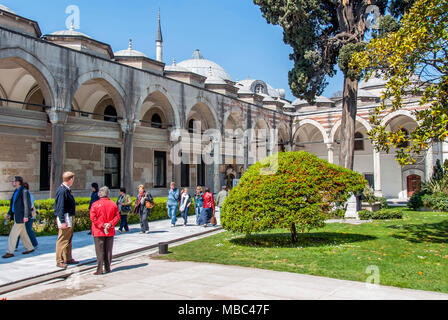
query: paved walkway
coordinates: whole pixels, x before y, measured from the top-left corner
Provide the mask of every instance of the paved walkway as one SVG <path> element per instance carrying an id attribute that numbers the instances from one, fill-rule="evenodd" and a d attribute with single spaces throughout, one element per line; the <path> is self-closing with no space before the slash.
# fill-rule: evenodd
<path id="1" fill-rule="evenodd" d="M 92 276 L 92 270 L 66 281 L 49 284 L 45 284 L 8 294 L 3 297 L 9 300 L 37 300 L 41 299 L 84 300 L 265 300 L 343 300 L 347 299 L 360 300 L 424 300 L 429 299 L 448 300 L 448 295 L 439 293 L 382 286 L 368 288 L 364 282 L 349 281 L 291 273 L 205 263 L 183 262 L 173 262 L 155 259 L 145 255 L 113 265 L 111 273 L 101 276 Z"/>
<path id="2" fill-rule="evenodd" d="M 37 285 L 7 294 L 1 297 L 9 300 L 34 299 L 74 299 L 125 300 L 129 299 L 146 300 L 199 300 L 203 299 L 238 300 L 255 300 L 346 299 L 379 299 L 383 300 L 398 299 L 441 299 L 448 300 L 447 294 L 382 286 L 368 287 L 365 283 L 292 273 L 205 263 L 183 262 L 171 262 L 153 258 L 158 249 L 154 249 L 143 254 L 139 253 L 114 260 L 111 273 L 103 276 L 92 276 L 93 270 L 73 275 L 67 280 Z M 40 245 L 35 253 L 25 258 L 19 251 L 13 259 L 0 259 L 0 284 L 6 283 L 56 270 L 54 253 L 56 237 L 39 237 Z M 138 226 L 133 225 L 131 233 L 116 236 L 114 250 L 115 254 L 161 242 L 201 233 L 205 228 L 192 225 L 186 227 L 180 226 L 171 229 L 169 220 L 150 222 L 150 234 L 140 234 Z M 74 235 L 74 258 L 86 262 L 95 258 L 93 239 L 85 232 L 79 232 Z M 6 248 L 7 237 L 0 237 L 0 248 Z M 186 242 L 207 236 L 203 235 L 182 242 Z"/>
<path id="3" fill-rule="evenodd" d="M 22 252 L 26 250 L 21 243 L 13 258 L 6 259 L 0 258 L 0 285 L 55 271 L 62 270 L 56 266 L 55 247 L 57 236 L 38 237 L 39 245 L 31 255 L 23 255 Z M 176 228 L 171 227 L 170 220 L 165 220 L 149 222 L 150 234 L 140 234 L 140 225 L 131 225 L 129 233 L 117 234 L 114 243 L 113 255 L 152 245 L 200 233 L 210 229 L 195 225 L 196 216 L 190 216 L 187 227 L 183 227 L 183 218 L 178 219 Z M 96 258 L 93 237 L 87 234 L 87 231 L 75 233 L 73 239 L 73 258 L 83 263 Z M 0 256 L 6 253 L 8 237 L 0 237 Z M 219 221 L 219 214 L 217 213 L 218 223 Z M 73 268 L 76 266 L 71 266 L 68 268 Z"/>

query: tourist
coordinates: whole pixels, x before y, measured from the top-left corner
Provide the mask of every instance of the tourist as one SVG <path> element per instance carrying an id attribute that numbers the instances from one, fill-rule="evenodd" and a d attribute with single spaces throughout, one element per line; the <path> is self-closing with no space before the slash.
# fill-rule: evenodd
<path id="1" fill-rule="evenodd" d="M 68 265 L 74 265 L 80 263 L 72 258 L 72 243 L 74 224 L 74 219 L 76 211 L 76 205 L 75 200 L 70 189 L 74 182 L 74 173 L 70 172 L 65 172 L 63 175 L 63 183 L 58 188 L 56 192 L 54 213 L 57 220 L 57 225 L 59 230 L 56 245 L 56 255 L 57 267 L 66 269 Z"/>
<path id="2" fill-rule="evenodd" d="M 170 185 L 170 189 L 168 193 L 167 207 L 168 211 L 168 215 L 171 220 L 171 223 L 172 227 L 175 227 L 177 219 L 177 214 L 179 202 L 180 198 L 179 191 L 176 187 L 176 183 L 171 181 Z"/>
<path id="3" fill-rule="evenodd" d="M 23 178 L 17 175 L 12 182 L 12 184 L 15 189 L 10 201 L 10 208 L 6 217 L 6 219 L 10 219 L 14 221 L 14 224 L 9 235 L 7 253 L 1 257 L 5 258 L 5 259 L 13 257 L 18 238 L 20 235 L 26 251 L 22 254 L 29 254 L 35 251 L 26 231 L 25 223 L 31 218 L 31 201 L 29 193 L 23 186 Z"/>
<path id="4" fill-rule="evenodd" d="M 91 184 L 91 189 L 92 193 L 91 194 L 91 198 L 88 209 L 90 212 L 91 207 L 93 203 L 99 200 L 98 191 L 99 187 L 97 183 L 95 183 L 95 182 Z M 91 231 L 90 232 L 89 230 L 88 235 L 91 235 Z"/>
<path id="5" fill-rule="evenodd" d="M 122 233 L 124 227 L 125 232 L 129 232 L 129 228 L 127 220 L 128 214 L 131 212 L 132 208 L 132 201 L 131 197 L 127 194 L 126 195 L 126 190 L 124 187 L 120 188 L 120 195 L 117 201 L 117 207 L 118 205 L 121 220 L 119 229 L 118 230 L 119 233 Z"/>
<path id="6" fill-rule="evenodd" d="M 143 185 L 139 185 L 138 188 L 138 192 L 134 213 L 138 213 L 140 218 L 141 232 L 139 233 L 146 234 L 144 233 L 149 234 L 149 228 L 148 219 L 150 212 L 151 214 L 152 208 L 147 208 L 147 203 L 153 203 L 153 198 L 150 193 L 147 193 Z"/>
<path id="7" fill-rule="evenodd" d="M 199 185 L 196 189 L 196 193 L 194 199 L 194 204 L 196 216 L 196 224 L 199 225 L 199 219 L 203 205 L 203 196 L 202 187 L 200 186 Z"/>
<path id="8" fill-rule="evenodd" d="M 88 210 L 90 211 L 92 204 L 100 199 L 99 195 L 98 197 L 99 185 L 95 182 L 91 184 L 91 199 L 90 201 Z"/>
<path id="9" fill-rule="evenodd" d="M 33 225 L 34 219 L 33 214 L 31 214 L 29 220 L 25 223 L 25 227 L 30 240 L 34 248 L 38 247 L 38 242 L 35 234 L 33 229 Z M 35 206 L 35 202 L 34 198 L 32 194 L 29 190 L 29 185 L 26 181 L 25 183 L 24 181 L 23 186 L 28 192 L 30 197 L 31 205 L 31 213 L 36 212 Z M 20 235 L 17 241 L 16 249 L 17 249 L 19 244 L 20 239 Z"/>
<path id="10" fill-rule="evenodd" d="M 205 190 L 203 197 L 204 202 L 203 207 L 201 211 L 201 215 L 199 221 L 199 223 L 205 227 L 207 227 L 207 224 L 210 222 L 211 218 L 215 216 L 215 205 L 213 195 L 210 191 L 210 187 L 206 187 Z"/>
<path id="11" fill-rule="evenodd" d="M 94 238 L 95 248 L 97 259 L 97 270 L 93 275 L 100 275 L 104 273 L 109 273 L 111 270 L 112 255 L 115 232 L 115 227 L 120 218 L 119 210 L 116 204 L 108 198 L 109 194 L 109 190 L 108 187 L 102 187 L 98 192 L 99 200 L 94 203 L 90 211 L 90 218 L 92 222 L 92 234 Z"/>
<path id="12" fill-rule="evenodd" d="M 219 215 L 221 212 L 221 210 L 225 200 L 229 194 L 227 186 L 223 186 L 221 191 L 218 194 L 216 198 L 216 210 Z"/>
<path id="13" fill-rule="evenodd" d="M 189 209 L 191 205 L 192 201 L 192 197 L 190 196 L 188 192 L 188 188 L 183 188 L 182 193 L 181 191 L 180 210 L 181 214 L 184 221 L 184 226 L 187 226 L 188 215 Z"/>

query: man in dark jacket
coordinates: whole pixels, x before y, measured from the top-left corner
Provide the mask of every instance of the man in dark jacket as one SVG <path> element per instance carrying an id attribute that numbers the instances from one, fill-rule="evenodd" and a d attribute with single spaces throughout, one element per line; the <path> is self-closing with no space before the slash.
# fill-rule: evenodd
<path id="1" fill-rule="evenodd" d="M 22 254 L 29 254 L 34 252 L 34 248 L 30 240 L 26 231 L 25 224 L 31 217 L 31 199 L 28 191 L 23 186 L 23 178 L 17 175 L 12 182 L 15 190 L 10 202 L 10 208 L 7 217 L 14 221 L 14 224 L 11 230 L 8 240 L 8 246 L 7 253 L 2 258 L 9 258 L 14 257 L 14 253 L 18 238 L 20 236 L 26 251 Z"/>
<path id="2" fill-rule="evenodd" d="M 98 195 L 99 188 L 98 184 L 94 182 L 94 183 L 91 184 L 91 188 L 92 192 L 91 194 L 91 198 L 88 209 L 90 213 L 90 211 L 92 206 L 92 204 L 100 199 Z M 90 231 L 86 234 L 90 235 L 93 233 Z"/>
<path id="3" fill-rule="evenodd" d="M 59 230 L 58 237 L 56 244 L 56 256 L 57 266 L 64 269 L 67 268 L 67 265 L 77 264 L 80 262 L 73 260 L 72 255 L 73 220 L 75 214 L 75 208 L 76 210 L 75 200 L 71 192 L 70 188 L 73 184 L 74 180 L 74 173 L 70 172 L 65 172 L 63 175 L 63 183 L 57 189 L 55 197 L 55 208 L 54 213 L 56 217 Z"/>

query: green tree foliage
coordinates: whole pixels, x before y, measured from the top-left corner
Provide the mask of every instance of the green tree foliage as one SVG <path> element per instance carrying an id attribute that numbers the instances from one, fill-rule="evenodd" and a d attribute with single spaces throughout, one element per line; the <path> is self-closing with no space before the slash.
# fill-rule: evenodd
<path id="1" fill-rule="evenodd" d="M 268 23 L 279 25 L 284 29 L 284 42 L 292 47 L 293 51 L 289 58 L 294 61 L 294 68 L 288 73 L 290 88 L 295 96 L 314 102 L 316 96 L 321 95 L 327 85 L 326 76 L 333 77 L 336 72 L 335 67 L 340 57 L 340 49 L 343 53 L 342 61 L 344 76 L 342 120 L 340 133 L 341 149 L 339 163 L 349 169 L 353 169 L 355 122 L 357 105 L 358 75 L 354 74 L 354 67 L 350 70 L 345 62 L 352 53 L 361 49 L 356 45 L 363 41 L 368 28 L 367 17 L 374 5 L 380 14 L 384 14 L 388 5 L 392 5 L 394 15 L 400 16 L 404 8 L 415 0 L 254 0 L 255 4 L 259 6 L 262 13 Z"/>
<path id="2" fill-rule="evenodd" d="M 276 228 L 290 228 L 294 242 L 297 241 L 297 232 L 304 232 L 324 226 L 324 221 L 335 206 L 344 204 L 352 193 L 362 190 L 367 182 L 361 175 L 352 171 L 330 163 L 306 152 L 299 152 L 286 152 L 278 153 L 278 169 L 276 173 L 271 175 L 262 174 L 264 165 L 259 162 L 250 167 L 241 179 L 237 187 L 232 190 L 224 203 L 221 214 L 221 222 L 224 228 L 229 230 L 248 234 Z"/>
<path id="3" fill-rule="evenodd" d="M 448 41 L 448 2 L 444 0 L 418 0 L 410 10 L 401 20 L 399 30 L 373 40 L 368 44 L 364 52 L 355 54 L 350 65 L 354 68 L 364 72 L 368 78 L 379 73 L 388 81 L 382 98 L 382 102 L 371 119 L 374 128 L 369 134 L 378 150 L 389 152 L 392 147 L 397 148 L 396 160 L 402 165 L 415 163 L 418 155 L 427 150 L 431 142 L 438 141 L 445 141 L 448 137 L 448 59 L 447 55 Z M 429 106 L 429 108 L 414 112 L 419 125 L 406 136 L 401 129 L 394 131 L 386 131 L 385 127 L 380 125 L 381 119 L 380 115 L 384 110 L 395 111 L 403 108 L 406 97 L 412 94 L 421 95 L 420 106 Z"/>

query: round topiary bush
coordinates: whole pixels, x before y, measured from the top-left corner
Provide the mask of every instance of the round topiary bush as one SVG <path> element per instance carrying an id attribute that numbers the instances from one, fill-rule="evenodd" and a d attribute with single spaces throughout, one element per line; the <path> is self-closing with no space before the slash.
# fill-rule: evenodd
<path id="1" fill-rule="evenodd" d="M 287 228 L 291 230 L 293 242 L 298 241 L 297 232 L 304 232 L 317 228 L 323 227 L 331 209 L 345 203 L 352 193 L 362 191 L 367 182 L 360 174 L 330 163 L 304 151 L 298 152 L 281 152 L 251 166 L 242 177 L 238 185 L 232 189 L 225 201 L 221 213 L 221 222 L 223 227 L 228 230 L 248 234 L 276 228 Z M 276 170 L 275 174 L 265 174 L 264 172 L 271 162 Z M 278 169 L 274 161 L 278 154 Z"/>

